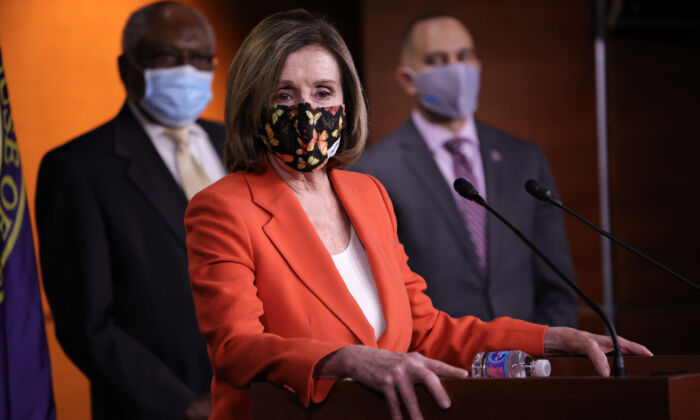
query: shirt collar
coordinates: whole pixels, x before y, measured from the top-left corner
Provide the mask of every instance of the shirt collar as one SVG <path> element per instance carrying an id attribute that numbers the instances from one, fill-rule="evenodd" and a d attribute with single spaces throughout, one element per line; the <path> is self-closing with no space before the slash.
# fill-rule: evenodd
<path id="1" fill-rule="evenodd" d="M 437 124 L 431 122 L 426 119 L 420 111 L 414 109 L 411 114 L 411 119 L 421 135 L 425 140 L 428 147 L 433 153 L 444 150 L 444 143 L 454 138 L 461 138 L 466 139 L 470 146 L 479 148 L 479 140 L 473 115 L 469 115 L 466 121 L 458 131 L 457 133 L 453 133 L 449 130 Z"/>

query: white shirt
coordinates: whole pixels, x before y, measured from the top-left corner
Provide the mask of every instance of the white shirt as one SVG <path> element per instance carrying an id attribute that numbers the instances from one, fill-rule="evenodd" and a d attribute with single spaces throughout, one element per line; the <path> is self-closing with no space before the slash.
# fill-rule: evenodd
<path id="1" fill-rule="evenodd" d="M 193 123 L 188 126 L 189 130 L 189 145 L 190 153 L 207 175 L 212 183 L 227 175 L 222 160 L 210 140 L 208 135 L 204 129 L 196 123 Z M 178 184 L 182 186 L 181 178 L 176 165 L 176 146 L 174 141 L 164 133 L 168 128 L 162 125 L 149 121 L 132 101 L 127 101 L 127 104 L 132 112 L 144 129 L 165 164 Z"/>
<path id="2" fill-rule="evenodd" d="M 340 253 L 332 256 L 334 262 L 337 269 L 344 281 L 349 291 L 360 307 L 366 318 L 374 330 L 377 341 L 386 328 L 386 324 L 376 286 L 376 283 L 370 268 L 366 253 L 353 227 L 351 225 L 351 238 L 348 247 Z"/>

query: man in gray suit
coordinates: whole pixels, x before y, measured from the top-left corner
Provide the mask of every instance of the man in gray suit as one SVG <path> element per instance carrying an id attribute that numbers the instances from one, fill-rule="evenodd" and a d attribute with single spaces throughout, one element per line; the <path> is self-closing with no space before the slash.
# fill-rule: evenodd
<path id="1" fill-rule="evenodd" d="M 459 197 L 452 189 L 453 180 L 460 177 L 468 179 L 486 200 L 526 235 L 569 277 L 573 279 L 573 270 L 561 213 L 554 207 L 531 198 L 523 188 L 525 180 L 533 178 L 554 189 L 551 172 L 539 146 L 522 141 L 474 119 L 480 80 L 480 63 L 476 56 L 472 37 L 460 20 L 448 15 L 429 15 L 414 20 L 406 30 L 396 77 L 406 93 L 416 100 L 415 109 L 404 125 L 368 150 L 352 169 L 376 176 L 386 188 L 393 202 L 398 220 L 398 233 L 408 255 L 411 268 L 426 279 L 430 296 L 435 306 L 453 316 L 474 315 L 486 320 L 506 316 L 544 324 L 575 327 L 579 318 L 576 295 L 512 233 L 500 222 L 480 207 Z"/>

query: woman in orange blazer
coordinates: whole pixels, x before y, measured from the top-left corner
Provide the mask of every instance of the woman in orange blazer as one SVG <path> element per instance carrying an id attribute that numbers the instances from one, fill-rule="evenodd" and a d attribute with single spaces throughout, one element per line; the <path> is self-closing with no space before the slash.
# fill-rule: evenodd
<path id="1" fill-rule="evenodd" d="M 200 329 L 205 337 L 214 370 L 212 386 L 212 419 L 249 418 L 250 406 L 247 388 L 253 380 L 265 380 L 284 385 L 306 405 L 323 400 L 337 378 L 350 377 L 385 394 L 393 417 L 400 417 L 400 403 L 404 403 L 411 418 L 421 418 L 412 385 L 423 382 L 443 407 L 449 406 L 449 399 L 437 378 L 467 378 L 465 369 L 478 351 L 518 348 L 534 355 L 543 355 L 547 349 L 590 354 L 600 373 L 608 373 L 604 352 L 612 348 L 608 338 L 566 328 L 552 328 L 502 317 L 487 324 L 474 317 L 454 319 L 435 309 L 424 292 L 426 285 L 422 278 L 409 270 L 402 245 L 398 242 L 396 221 L 390 200 L 381 184 L 371 176 L 339 170 L 360 155 L 366 136 L 366 112 L 360 84 L 349 53 L 337 31 L 323 19 L 300 10 L 276 14 L 262 21 L 247 37 L 229 69 L 226 112 L 227 128 L 228 176 L 196 195 L 189 205 L 185 219 L 192 285 Z M 364 275 L 350 275 L 334 258 L 355 244 L 368 268 Z M 356 277 L 363 278 L 375 300 L 356 296 Z M 621 340 L 628 352 L 645 353 L 644 347 Z"/>

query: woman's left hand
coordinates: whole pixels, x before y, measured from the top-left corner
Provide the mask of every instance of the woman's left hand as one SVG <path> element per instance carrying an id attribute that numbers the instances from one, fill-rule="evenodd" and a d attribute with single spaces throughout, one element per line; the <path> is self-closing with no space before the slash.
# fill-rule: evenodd
<path id="1" fill-rule="evenodd" d="M 599 335 L 567 327 L 548 327 L 545 333 L 544 348 L 546 355 L 559 354 L 559 353 L 587 355 L 593 363 L 594 367 L 599 374 L 603 376 L 609 376 L 610 372 L 610 367 L 605 353 L 613 350 L 613 343 L 611 337 L 607 336 Z M 640 344 L 630 341 L 618 336 L 619 345 L 623 354 L 649 356 L 653 355 L 646 347 Z"/>

